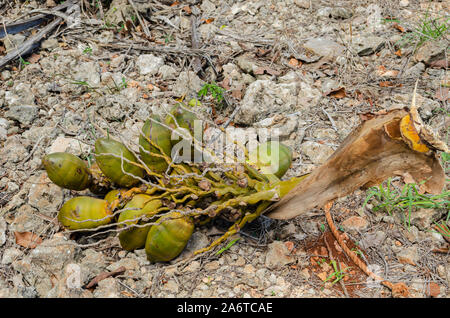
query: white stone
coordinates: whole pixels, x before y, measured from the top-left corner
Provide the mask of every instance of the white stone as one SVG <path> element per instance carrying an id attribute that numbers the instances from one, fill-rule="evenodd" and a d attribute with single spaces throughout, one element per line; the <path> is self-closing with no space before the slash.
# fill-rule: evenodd
<path id="1" fill-rule="evenodd" d="M 136 65 L 141 75 L 153 75 L 157 74 L 160 68 L 160 67 L 164 65 L 164 59 L 160 57 L 155 56 L 152 54 L 144 54 L 139 56 L 136 62 Z"/>
<path id="2" fill-rule="evenodd" d="M 24 253 L 20 250 L 16 248 L 9 248 L 5 250 L 4 250 L 3 254 L 2 261 L 1 263 L 4 265 L 8 265 L 10 264 L 23 254 Z"/>

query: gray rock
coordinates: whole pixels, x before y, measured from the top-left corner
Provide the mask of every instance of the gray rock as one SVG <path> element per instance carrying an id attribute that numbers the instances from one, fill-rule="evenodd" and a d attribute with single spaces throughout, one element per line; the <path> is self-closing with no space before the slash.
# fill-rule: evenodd
<path id="1" fill-rule="evenodd" d="M 383 231 L 378 231 L 374 233 L 369 233 L 365 234 L 360 242 L 360 246 L 364 249 L 366 249 L 372 247 L 380 246 L 384 241 L 386 238 L 386 233 Z"/>
<path id="2" fill-rule="evenodd" d="M 24 298 L 38 298 L 38 293 L 35 287 L 31 286 L 25 286 L 20 288 L 19 287 L 18 291 L 22 296 Z"/>
<path id="3" fill-rule="evenodd" d="M 199 231 L 195 231 L 197 232 L 194 232 L 183 251 L 174 261 L 175 262 L 185 259 L 191 256 L 192 256 L 195 251 L 205 247 L 209 246 L 210 242 L 210 241 L 207 236 L 203 233 Z"/>
<path id="4" fill-rule="evenodd" d="M 114 271 L 123 266 L 124 267 L 125 267 L 127 271 L 135 271 L 139 269 L 139 262 L 135 258 L 127 257 L 113 263 L 105 268 L 109 271 Z"/>
<path id="5" fill-rule="evenodd" d="M 191 262 L 190 262 L 188 266 L 187 266 L 183 269 L 183 273 L 187 272 L 188 273 L 192 273 L 197 272 L 200 268 L 200 263 L 197 261 L 193 261 Z"/>
<path id="6" fill-rule="evenodd" d="M 381 7 L 376 4 L 370 4 L 365 8 L 362 9 L 364 10 L 362 13 L 363 17 L 367 17 L 366 19 L 367 29 L 366 31 L 370 33 L 375 33 L 384 29 L 385 27 L 386 26 L 382 24 L 382 11 Z"/>
<path id="7" fill-rule="evenodd" d="M 312 137 L 315 138 L 324 140 L 328 140 L 331 142 L 338 140 L 338 135 L 334 129 L 330 128 L 320 128 L 313 130 L 311 133 Z"/>
<path id="8" fill-rule="evenodd" d="M 284 239 L 297 234 L 302 231 L 295 225 L 296 224 L 290 223 L 281 228 L 281 230 L 279 234 L 280 235 L 280 239 Z"/>
<path id="9" fill-rule="evenodd" d="M 122 95 L 107 95 L 97 99 L 98 111 L 104 118 L 110 121 L 121 121 L 125 118 L 125 113 L 131 112 L 134 107 L 126 97 Z"/>
<path id="10" fill-rule="evenodd" d="M 56 152 L 65 152 L 70 153 L 77 156 L 81 155 L 83 153 L 89 153 L 90 149 L 90 146 L 79 142 L 78 140 L 72 138 L 68 138 L 63 136 L 58 136 L 47 149 L 46 152 L 48 154 Z"/>
<path id="11" fill-rule="evenodd" d="M 450 264 L 446 263 L 448 264 L 442 264 L 438 265 L 437 270 L 438 273 L 440 277 L 447 281 L 448 284 L 450 284 Z"/>
<path id="12" fill-rule="evenodd" d="M 241 108 L 235 119 L 236 122 L 242 124 L 250 125 L 257 121 L 268 117 L 272 114 L 291 112 L 296 110 L 297 102 L 298 87 L 296 83 L 284 84 L 278 84 L 268 80 L 257 80 L 249 85 L 247 89 L 244 97 L 241 103 Z"/>
<path id="13" fill-rule="evenodd" d="M 178 78 L 175 83 L 172 89 L 174 94 L 177 96 L 182 96 L 185 94 L 193 93 L 196 95 L 197 93 L 202 87 L 204 83 L 194 72 L 191 71 L 187 72 L 185 71 L 180 73 Z"/>
<path id="14" fill-rule="evenodd" d="M 22 105 L 18 106 L 12 106 L 5 114 L 6 117 L 10 119 L 16 120 L 22 124 L 25 125 L 30 125 L 38 115 L 38 107 L 30 105 Z"/>
<path id="15" fill-rule="evenodd" d="M 365 56 L 373 54 L 379 51 L 383 48 L 385 44 L 385 40 L 382 38 L 377 36 L 369 35 L 365 34 L 355 38 L 352 44 L 353 48 L 358 55 L 361 56 Z"/>
<path id="16" fill-rule="evenodd" d="M 164 80 L 170 79 L 174 79 L 176 77 L 177 71 L 176 69 L 170 66 L 166 65 L 162 65 L 159 69 L 159 73 L 161 74 L 161 78 Z"/>
<path id="17" fill-rule="evenodd" d="M 294 3 L 299 7 L 305 9 L 309 9 L 311 4 L 310 1 L 311 0 L 294 0 Z"/>
<path id="18" fill-rule="evenodd" d="M 81 267 L 77 264 L 70 263 L 65 266 L 64 271 L 57 274 L 56 277 L 57 281 L 53 281 L 53 288 L 50 289 L 45 297 L 54 298 L 89 298 L 93 297 L 92 293 L 88 290 L 82 289 L 83 284 L 82 275 L 82 271 Z"/>
<path id="19" fill-rule="evenodd" d="M 75 245 L 68 242 L 66 238 L 59 234 L 55 234 L 52 239 L 45 240 L 33 250 L 30 254 L 32 262 L 33 263 L 44 267 L 45 269 L 55 273 L 60 271 L 64 268 L 66 264 L 73 261 L 79 252 L 80 248 Z"/>
<path id="20" fill-rule="evenodd" d="M 332 7 L 322 7 L 317 10 L 317 16 L 320 17 L 324 17 L 331 18 Z"/>
<path id="21" fill-rule="evenodd" d="M 334 7 L 330 12 L 331 16 L 335 19 L 348 19 L 352 17 L 352 12 L 349 10 L 343 7 Z"/>
<path id="22" fill-rule="evenodd" d="M 408 78 L 413 78 L 415 79 L 420 77 L 425 69 L 425 64 L 421 62 L 420 62 L 409 68 L 403 73 L 403 77 Z"/>
<path id="23" fill-rule="evenodd" d="M 432 209 L 426 209 L 422 208 L 411 212 L 411 224 L 416 226 L 419 230 L 425 231 L 429 230 L 434 221 L 436 221 L 442 215 L 440 211 Z"/>
<path id="24" fill-rule="evenodd" d="M 21 141 L 20 135 L 16 134 L 17 135 L 10 136 L 4 143 L 2 148 L 0 148 L 0 162 L 7 163 L 16 163 L 24 159 L 28 152 L 24 146 Z"/>
<path id="25" fill-rule="evenodd" d="M 114 278 L 108 278 L 99 282 L 93 294 L 95 298 L 120 298 L 120 295 L 119 288 L 118 284 Z"/>
<path id="26" fill-rule="evenodd" d="M 142 54 L 144 55 L 140 55 L 136 61 L 136 65 L 141 75 L 153 75 L 157 74 L 160 68 L 160 67 L 164 65 L 164 59 L 160 57 L 155 56 L 152 54 Z"/>
<path id="27" fill-rule="evenodd" d="M 23 275 L 23 279 L 32 286 L 36 289 L 37 294 L 41 297 L 46 297 L 53 284 L 49 273 L 45 270 L 43 266 L 34 264 L 31 262 L 31 258 L 26 255 L 23 259 L 14 261 L 11 266 L 15 271 Z M 55 274 L 58 274 L 58 271 L 54 271 Z M 60 270 L 63 268 L 61 266 Z"/>
<path id="28" fill-rule="evenodd" d="M 45 171 L 44 171 L 37 175 L 30 178 L 31 185 L 28 198 L 28 203 L 33 207 L 39 210 L 40 212 L 49 216 L 55 216 L 58 211 L 60 206 L 63 202 L 63 192 L 62 188 L 51 182 L 47 175 Z"/>
<path id="29" fill-rule="evenodd" d="M 445 53 L 447 48 L 447 44 L 443 40 L 442 42 L 438 41 L 426 41 L 422 46 L 418 48 L 414 56 L 417 62 L 423 62 L 426 64 L 430 64 L 431 62 L 445 58 Z"/>
<path id="30" fill-rule="evenodd" d="M 110 24 L 117 25 L 118 25 L 122 22 L 125 22 L 124 17 L 126 21 L 127 18 L 131 20 L 132 15 L 135 14 L 133 9 L 131 5 L 130 6 L 127 0 L 113 0 L 110 5 L 109 9 L 105 14 L 105 21 Z"/>
<path id="31" fill-rule="evenodd" d="M 10 231 L 15 232 L 13 231 L 22 232 L 29 232 L 38 233 L 45 230 L 48 225 L 46 221 L 36 215 L 36 210 L 28 204 L 24 204 L 15 211 L 15 215 L 14 222 L 9 225 Z"/>
<path id="32" fill-rule="evenodd" d="M 179 286 L 177 282 L 173 279 L 169 279 L 162 287 L 162 291 L 163 290 L 173 293 L 175 296 L 179 291 Z"/>
<path id="33" fill-rule="evenodd" d="M 9 80 L 12 76 L 11 77 L 11 72 L 9 70 L 5 70 L 1 72 L 0 75 L 1 79 L 3 79 L 5 81 Z"/>
<path id="34" fill-rule="evenodd" d="M 361 231 L 365 230 L 368 226 L 369 225 L 368 221 L 364 218 L 359 216 L 351 216 L 342 222 L 341 225 L 344 229 L 345 230 L 350 232 L 355 231 Z"/>
<path id="35" fill-rule="evenodd" d="M 199 26 L 198 31 L 204 41 L 205 41 L 213 37 L 218 30 L 219 30 L 217 26 L 216 26 L 212 23 L 208 24 L 203 24 Z"/>
<path id="36" fill-rule="evenodd" d="M 323 164 L 334 152 L 333 148 L 327 145 L 318 143 L 313 141 L 305 141 L 301 146 L 301 151 L 315 164 Z"/>
<path id="37" fill-rule="evenodd" d="M 400 0 L 399 5 L 402 7 L 407 7 L 409 5 L 409 1 L 407 0 Z"/>
<path id="38" fill-rule="evenodd" d="M 7 129 L 3 128 L 5 127 L 0 126 L 0 141 L 3 141 L 7 139 Z"/>
<path id="39" fill-rule="evenodd" d="M 31 84 L 25 83 L 19 83 L 11 90 L 6 91 L 4 97 L 6 105 L 10 107 L 12 106 L 27 105 L 35 105 L 35 97 L 33 93 L 31 88 Z"/>
<path id="40" fill-rule="evenodd" d="M 57 48 L 59 46 L 57 38 L 52 37 L 52 38 L 47 39 L 45 40 L 41 43 L 41 47 L 44 49 L 51 50 Z"/>
<path id="41" fill-rule="evenodd" d="M 214 4 L 207 0 L 202 1 L 202 2 L 200 7 L 203 13 L 211 13 L 215 11 L 216 10 L 216 6 Z"/>
<path id="42" fill-rule="evenodd" d="M 417 246 L 412 246 L 410 247 L 404 248 L 400 250 L 397 254 L 397 257 L 400 263 L 413 265 L 417 265 L 417 263 L 419 259 L 419 255 Z"/>
<path id="43" fill-rule="evenodd" d="M 7 129 L 10 128 L 10 125 L 8 120 L 4 118 L 0 118 L 0 127 Z"/>
<path id="44" fill-rule="evenodd" d="M 6 52 L 8 52 L 15 49 L 19 46 L 26 40 L 26 36 L 20 33 L 16 33 L 18 34 L 10 35 L 9 35 L 2 39 L 4 45 L 6 50 Z"/>
<path id="45" fill-rule="evenodd" d="M 23 253 L 20 249 L 14 248 L 8 248 L 3 251 L 3 254 L 1 264 L 4 265 L 8 265 L 14 262 L 15 260 L 21 258 L 19 257 L 23 255 Z"/>
<path id="46" fill-rule="evenodd" d="M 327 95 L 334 91 L 338 90 L 340 87 L 339 83 L 335 80 L 330 78 L 327 78 L 323 80 L 321 86 L 322 93 L 325 95 Z"/>
<path id="47" fill-rule="evenodd" d="M 280 241 L 275 241 L 268 245 L 268 251 L 266 255 L 265 265 L 270 269 L 274 269 L 279 268 L 286 265 L 294 262 L 295 258 L 289 254 L 290 252 L 284 243 Z"/>
<path id="48" fill-rule="evenodd" d="M 0 277 L 0 298 L 17 298 L 21 296 L 19 295 L 18 295 L 16 291 L 13 290 L 5 280 L 4 281 L 2 277 Z"/>
<path id="49" fill-rule="evenodd" d="M 318 38 L 314 38 L 310 39 L 305 43 L 303 45 L 304 48 L 312 52 L 317 55 L 322 56 L 326 56 L 335 57 L 343 54 L 345 48 L 331 39 L 324 37 L 320 37 Z"/>
<path id="50" fill-rule="evenodd" d="M 263 130 L 258 130 L 258 137 L 260 142 L 266 140 L 274 139 L 278 138 L 282 140 L 288 138 L 296 129 L 298 125 L 298 116 L 288 116 L 283 118 L 278 124 L 276 118 L 281 116 L 278 115 L 273 117 L 265 119 L 255 124 L 255 128 L 256 127 L 268 128 Z"/>
<path id="51" fill-rule="evenodd" d="M 107 262 L 106 257 L 103 253 L 99 252 L 92 249 L 88 249 L 83 252 L 84 256 L 80 261 L 80 265 L 82 277 L 81 280 L 82 285 L 86 284 L 93 278 L 98 275 L 102 272 L 106 271 L 106 267 L 108 266 Z"/>
<path id="52" fill-rule="evenodd" d="M 6 240 L 6 235 L 7 225 L 5 219 L 2 217 L 0 217 L 0 247 L 5 244 Z"/>
<path id="53" fill-rule="evenodd" d="M 75 81 L 78 81 L 87 82 L 87 84 L 93 87 L 96 87 L 100 85 L 101 79 L 100 75 L 101 73 L 101 69 L 98 63 L 94 62 L 90 61 L 92 62 L 86 62 L 76 66 L 74 70 L 73 71 L 73 77 Z"/>
<path id="54" fill-rule="evenodd" d="M 236 58 L 236 62 L 240 69 L 247 73 L 252 74 L 259 66 L 256 61 L 252 58 L 246 55 L 240 55 L 240 56 Z"/>

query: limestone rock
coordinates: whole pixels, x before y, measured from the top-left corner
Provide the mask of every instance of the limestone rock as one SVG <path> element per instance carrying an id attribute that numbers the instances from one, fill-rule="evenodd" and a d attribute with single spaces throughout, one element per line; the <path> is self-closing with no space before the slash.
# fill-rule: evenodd
<path id="1" fill-rule="evenodd" d="M 30 105 L 19 105 L 17 106 L 11 106 L 9 110 L 5 113 L 5 116 L 10 119 L 16 120 L 19 122 L 24 125 L 31 125 L 38 115 L 38 109 L 36 106 Z"/>
<path id="2" fill-rule="evenodd" d="M 315 38 L 310 39 L 303 45 L 305 49 L 311 51 L 315 54 L 321 56 L 333 56 L 335 57 L 341 55 L 344 51 L 345 48 L 341 45 L 329 38 L 323 37 Z"/>
<path id="3" fill-rule="evenodd" d="M 289 250 L 283 242 L 279 241 L 274 241 L 273 243 L 269 244 L 268 249 L 266 256 L 265 265 L 271 269 L 275 269 L 286 265 L 295 262 L 295 257 L 291 256 Z"/>
<path id="4" fill-rule="evenodd" d="M 177 96 L 183 96 L 184 94 L 193 93 L 196 95 L 197 93 L 202 87 L 204 83 L 194 72 L 191 71 L 187 72 L 185 71 L 180 73 L 178 78 L 172 89 L 174 94 Z"/>
<path id="5" fill-rule="evenodd" d="M 315 164 L 323 164 L 334 152 L 333 148 L 327 145 L 312 141 L 305 141 L 301 146 L 301 150 L 304 154 L 308 156 L 311 161 Z"/>
<path id="6" fill-rule="evenodd" d="M 153 75 L 157 74 L 159 70 L 164 64 L 164 59 L 160 57 L 155 56 L 152 54 L 144 54 L 139 56 L 136 62 L 136 65 L 141 75 Z"/>
<path id="7" fill-rule="evenodd" d="M 270 80 L 257 80 L 248 86 L 243 99 L 241 103 L 241 107 L 235 119 L 236 122 L 241 124 L 250 125 L 257 121 L 266 118 L 271 114 L 291 112 L 295 110 L 297 105 L 297 98 L 298 88 L 296 83 L 284 84 L 277 84 Z"/>

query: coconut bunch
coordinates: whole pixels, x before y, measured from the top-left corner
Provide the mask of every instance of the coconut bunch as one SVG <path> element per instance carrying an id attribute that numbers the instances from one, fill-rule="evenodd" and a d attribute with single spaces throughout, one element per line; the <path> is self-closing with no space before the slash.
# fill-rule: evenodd
<path id="1" fill-rule="evenodd" d="M 282 177 L 290 167 L 292 160 L 292 152 L 287 146 L 273 140 L 261 144 L 250 154 L 245 151 L 245 161 L 231 164 L 214 161 L 195 162 L 194 154 L 199 152 L 211 158 L 215 156 L 194 135 L 194 122 L 198 119 L 196 114 L 182 104 L 178 104 L 163 118 L 154 114 L 145 121 L 139 139 L 139 152 L 134 152 L 123 143 L 111 137 L 97 139 L 95 143 L 95 163 L 90 166 L 84 161 L 70 153 L 50 153 L 41 160 L 51 181 L 63 188 L 79 191 L 89 189 L 93 196 L 77 196 L 64 203 L 58 214 L 58 220 L 69 231 L 106 231 L 112 228 L 117 231 L 122 248 L 129 251 L 145 248 L 148 259 L 153 262 L 167 262 L 178 256 L 186 246 L 195 229 L 220 216 L 235 222 L 228 231 L 208 247 L 194 253 L 204 252 L 219 244 L 238 231 L 247 223 L 257 218 L 271 203 L 280 199 L 299 183 L 304 177 L 298 177 L 281 181 Z M 175 152 L 182 142 L 187 147 Z"/>

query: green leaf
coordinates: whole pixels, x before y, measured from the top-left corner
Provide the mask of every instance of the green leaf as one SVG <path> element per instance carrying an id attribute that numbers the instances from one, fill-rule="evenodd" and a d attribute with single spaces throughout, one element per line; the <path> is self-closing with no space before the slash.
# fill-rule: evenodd
<path id="1" fill-rule="evenodd" d="M 225 247 L 221 249 L 215 254 L 216 256 L 222 254 L 222 253 L 230 248 L 238 241 L 241 239 L 239 238 L 237 238 L 228 243 Z"/>

